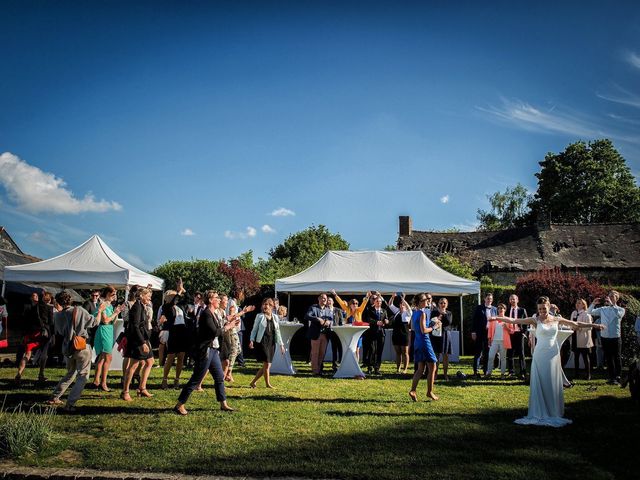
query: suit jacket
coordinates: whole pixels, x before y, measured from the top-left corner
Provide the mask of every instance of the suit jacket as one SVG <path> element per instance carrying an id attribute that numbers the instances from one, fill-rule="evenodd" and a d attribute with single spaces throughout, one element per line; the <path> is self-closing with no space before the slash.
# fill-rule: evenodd
<path id="1" fill-rule="evenodd" d="M 329 308 L 321 309 L 318 304 L 313 304 L 308 310 L 305 316 L 305 320 L 309 323 L 309 327 L 307 333 L 307 338 L 311 340 L 316 340 L 319 338 L 322 331 L 324 327 L 321 325 L 321 321 L 326 320 L 331 318 L 329 315 Z"/>
<path id="2" fill-rule="evenodd" d="M 385 334 L 384 328 L 389 325 L 389 320 L 387 312 L 385 308 L 381 306 L 381 313 L 379 318 L 374 307 L 365 309 L 365 315 L 363 319 L 364 322 L 369 323 L 369 329 L 367 332 L 371 334 L 377 334 L 379 333 L 383 335 Z M 384 326 L 380 327 L 376 323 L 381 320 L 384 324 Z"/>
<path id="3" fill-rule="evenodd" d="M 478 337 L 483 338 L 487 338 L 487 334 L 488 320 L 486 316 L 486 307 L 484 303 L 480 305 L 476 306 L 472 319 L 472 328 L 471 333 L 475 333 Z M 493 316 L 497 315 L 497 311 L 496 307 L 492 305 L 491 308 L 491 315 Z"/>
<path id="4" fill-rule="evenodd" d="M 203 358 L 207 356 L 208 349 L 217 337 L 222 337 L 224 333 L 224 325 L 217 316 L 214 315 L 208 307 L 201 312 L 199 317 L 198 326 L 196 337 L 196 351 L 199 358 Z"/>
<path id="5" fill-rule="evenodd" d="M 517 307 L 516 316 L 515 318 L 525 318 L 527 317 L 527 313 L 525 309 L 521 307 Z M 512 334 L 517 333 L 521 333 L 523 330 L 520 325 L 513 325 L 513 329 Z M 507 306 L 506 316 L 511 317 L 511 306 Z"/>
<path id="6" fill-rule="evenodd" d="M 87 300 L 83 303 L 83 307 L 90 315 L 95 315 L 101 302 L 99 299 L 98 303 L 97 301 L 95 307 L 91 300 Z"/>
<path id="7" fill-rule="evenodd" d="M 136 301 L 130 308 L 127 326 L 126 337 L 129 348 L 133 348 L 140 347 L 150 340 L 150 333 L 147 328 L 147 320 L 146 322 L 144 307 L 140 301 Z"/>

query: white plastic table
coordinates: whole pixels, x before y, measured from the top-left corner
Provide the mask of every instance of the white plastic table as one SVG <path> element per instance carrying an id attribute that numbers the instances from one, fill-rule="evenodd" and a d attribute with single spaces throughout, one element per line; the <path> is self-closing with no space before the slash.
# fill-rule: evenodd
<path id="1" fill-rule="evenodd" d="M 288 323 L 280 323 L 279 326 L 282 339 L 285 347 L 285 351 L 284 356 L 277 344 L 270 371 L 272 374 L 295 375 L 296 372 L 292 364 L 289 348 L 290 342 L 295 332 L 303 326 L 302 324 Z"/>
<path id="2" fill-rule="evenodd" d="M 341 341 L 342 349 L 342 360 L 338 369 L 334 375 L 334 378 L 352 378 L 359 377 L 364 378 L 365 376 L 360 367 L 356 354 L 356 349 L 359 337 L 370 327 L 366 326 L 354 326 L 348 325 L 333 327 L 332 329 Z"/>

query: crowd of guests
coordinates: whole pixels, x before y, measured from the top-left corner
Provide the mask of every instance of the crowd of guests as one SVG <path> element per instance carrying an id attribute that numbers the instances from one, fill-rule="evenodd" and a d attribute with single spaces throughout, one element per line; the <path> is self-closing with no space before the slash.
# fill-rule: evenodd
<path id="1" fill-rule="evenodd" d="M 153 397 L 146 386 L 154 362 L 154 343 L 158 343 L 158 354 L 163 373 L 161 388 L 182 388 L 174 409 L 177 414 L 187 415 L 186 404 L 194 391 L 200 391 L 208 371 L 212 376 L 217 400 L 224 411 L 233 411 L 226 398 L 225 382 L 232 382 L 235 363 L 245 363 L 242 348 L 243 316 L 256 308 L 250 305 L 242 308 L 235 299 L 214 291 L 186 293 L 182 280 L 178 278 L 176 289 L 165 291 L 160 308 L 154 316 L 150 287 L 134 286 L 125 300 L 118 302 L 116 289 L 110 286 L 91 291 L 90 298 L 81 306 L 74 306 L 69 292 L 62 291 L 53 298 L 48 292 L 34 293 L 24 311 L 23 326 L 26 330 L 15 380 L 19 384 L 26 366 L 34 352 L 38 350 L 39 381 L 44 382 L 49 348 L 56 344 L 66 360 L 67 372 L 55 387 L 50 404 L 63 404 L 61 397 L 75 381 L 65 407 L 72 411 L 89 378 L 92 360 L 90 344 L 95 352 L 95 376 L 88 386 L 110 392 L 108 378 L 115 342 L 123 357 L 120 398 L 132 402 L 131 389 L 135 384 L 137 397 Z M 327 345 L 332 344 L 332 370 L 336 370 L 343 352 L 333 327 L 350 324 L 368 326 L 358 344 L 356 355 L 362 352 L 363 368 L 370 374 L 379 375 L 387 330 L 391 330 L 391 339 L 396 355 L 397 374 L 407 374 L 413 356 L 412 386 L 409 393 L 411 400 L 417 401 L 417 386 L 426 377 L 428 398 L 437 400 L 434 389 L 440 363 L 444 380 L 448 379 L 448 357 L 451 353 L 453 320 L 446 297 L 435 299 L 428 293 L 415 295 L 411 306 L 402 293 L 393 294 L 386 300 L 380 292 L 367 292 L 362 299 L 355 298 L 345 301 L 334 290 L 329 294 L 322 293 L 305 314 L 312 375 L 322 376 Z M 474 347 L 473 370 L 476 377 L 492 375 L 497 356 L 501 374 L 527 379 L 526 353 L 535 349 L 536 323 L 519 304 L 518 295 L 511 294 L 508 304 L 493 305 L 493 295 L 489 292 L 473 313 L 471 337 Z M 568 319 L 564 319 L 555 305 L 549 304 L 549 315 L 562 320 L 562 325 L 574 329 L 571 340 L 564 343 L 574 352 L 574 377 L 579 374 L 579 361 L 583 362 L 585 378 L 590 379 L 593 364 L 606 363 L 610 383 L 619 383 L 621 373 L 621 325 L 624 309 L 618 306 L 619 294 L 612 290 L 605 299 L 595 299 L 589 306 L 584 299 L 578 299 Z M 270 369 L 277 349 L 284 355 L 285 348 L 279 326 L 287 316 L 286 308 L 272 298 L 265 298 L 253 324 L 248 344 L 261 365 L 249 385 L 254 389 L 262 377 L 267 388 L 272 388 Z M 124 331 L 114 340 L 114 322 L 121 316 L 124 321 Z M 7 317 L 4 299 L 0 299 L 0 334 Z M 182 386 L 181 375 L 186 365 L 192 366 L 191 378 Z M 640 318 L 635 326 L 640 343 Z M 585 328 L 596 323 L 598 328 Z"/>

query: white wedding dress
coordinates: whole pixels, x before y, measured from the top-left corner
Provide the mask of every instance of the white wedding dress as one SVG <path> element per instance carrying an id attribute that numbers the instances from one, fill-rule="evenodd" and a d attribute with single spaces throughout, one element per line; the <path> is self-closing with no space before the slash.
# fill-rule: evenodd
<path id="1" fill-rule="evenodd" d="M 515 423 L 523 425 L 535 425 L 557 427 L 561 427 L 573 422 L 563 417 L 564 411 L 563 376 L 560 359 L 560 350 L 557 342 L 558 322 L 554 321 L 545 324 L 538 320 L 536 330 L 536 345 L 534 351 L 530 377 L 530 391 L 528 415 L 515 421 Z"/>

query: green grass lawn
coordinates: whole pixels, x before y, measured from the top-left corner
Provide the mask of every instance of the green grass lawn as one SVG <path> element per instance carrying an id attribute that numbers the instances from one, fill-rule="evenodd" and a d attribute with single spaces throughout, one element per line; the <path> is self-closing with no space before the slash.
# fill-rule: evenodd
<path id="1" fill-rule="evenodd" d="M 236 382 L 227 388 L 230 405 L 238 410 L 231 414 L 220 412 L 208 377 L 205 393 L 194 393 L 187 407 L 191 414 L 181 418 L 170 411 L 178 396 L 178 390 L 160 390 L 161 371 L 154 368 L 149 386 L 155 397 L 126 403 L 118 399 L 120 374 L 114 374 L 110 394 L 87 389 L 78 403 L 78 412 L 72 415 L 58 414 L 54 420 L 56 436 L 47 449 L 36 456 L 19 459 L 22 465 L 67 466 L 124 470 L 267 476 L 292 476 L 357 479 L 488 478 L 530 479 L 571 478 L 636 478 L 640 440 L 640 412 L 630 399 L 628 390 L 606 385 L 604 380 L 578 381 L 575 387 L 565 392 L 566 416 L 575 422 L 561 429 L 519 426 L 512 421 L 526 414 L 528 387 L 517 381 L 499 379 L 437 382 L 438 402 L 425 401 L 426 380 L 419 387 L 420 402 L 409 402 L 410 377 L 393 374 L 394 365 L 384 364 L 384 377 L 360 381 L 310 377 L 310 366 L 296 362 L 299 377 L 273 376 L 275 390 L 247 388 L 257 365 L 252 362 L 235 373 Z M 36 369 L 29 369 L 20 388 L 13 386 L 14 369 L 2 368 L 0 372 L 0 395 L 6 396 L 5 407 L 46 401 L 62 370 L 48 370 L 49 383 L 43 387 L 35 386 Z M 469 358 L 451 369 L 471 373 Z M 185 382 L 191 372 L 183 372 Z"/>

